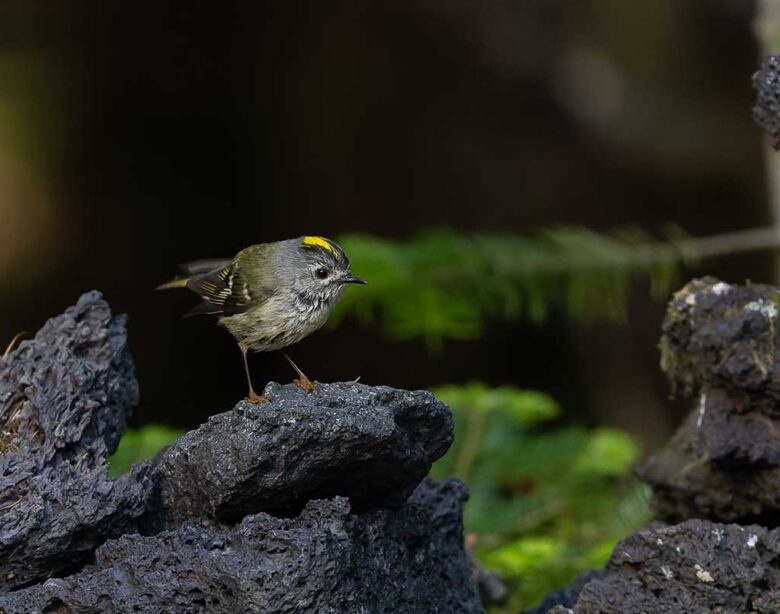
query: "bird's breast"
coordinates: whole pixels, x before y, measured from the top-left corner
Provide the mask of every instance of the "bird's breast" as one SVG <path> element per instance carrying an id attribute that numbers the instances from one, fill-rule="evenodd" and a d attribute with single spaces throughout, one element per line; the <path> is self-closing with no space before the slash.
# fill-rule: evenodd
<path id="1" fill-rule="evenodd" d="M 333 303 L 322 301 L 299 301 L 292 297 L 288 300 L 282 297 L 275 297 L 262 304 L 243 313 L 221 318 L 219 322 L 241 343 L 256 351 L 273 351 L 296 343 L 324 325 L 333 307 Z"/>

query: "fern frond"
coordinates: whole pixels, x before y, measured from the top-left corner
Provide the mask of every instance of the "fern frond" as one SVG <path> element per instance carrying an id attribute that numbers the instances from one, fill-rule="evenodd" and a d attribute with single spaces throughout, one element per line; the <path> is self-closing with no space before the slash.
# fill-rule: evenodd
<path id="1" fill-rule="evenodd" d="M 450 231 L 429 232 L 403 243 L 362 235 L 345 236 L 340 239 L 357 273 L 371 282 L 359 292 L 347 293 L 339 314 L 352 313 L 364 324 L 381 326 L 389 336 L 396 338 L 421 337 L 435 345 L 445 338 L 466 339 L 478 337 L 489 320 L 528 320 L 535 323 L 544 321 L 554 307 L 575 320 L 623 320 L 634 279 L 649 279 L 653 296 L 665 298 L 679 280 L 682 264 L 694 257 L 683 249 L 680 242 L 659 242 L 637 229 L 604 236 L 583 228 L 560 227 L 547 230 L 534 237 L 499 235 L 464 236 Z"/>

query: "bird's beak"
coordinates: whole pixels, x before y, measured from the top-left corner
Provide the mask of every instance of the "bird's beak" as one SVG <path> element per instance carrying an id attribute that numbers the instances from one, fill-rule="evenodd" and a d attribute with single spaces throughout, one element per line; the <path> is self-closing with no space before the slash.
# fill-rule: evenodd
<path id="1" fill-rule="evenodd" d="M 368 282 L 350 273 L 341 279 L 343 283 L 351 283 L 364 285 Z"/>

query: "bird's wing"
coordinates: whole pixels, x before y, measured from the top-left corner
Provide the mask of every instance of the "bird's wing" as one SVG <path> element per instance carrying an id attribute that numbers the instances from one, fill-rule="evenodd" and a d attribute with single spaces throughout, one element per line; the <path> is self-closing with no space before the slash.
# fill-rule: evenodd
<path id="1" fill-rule="evenodd" d="M 250 287 L 236 262 L 230 262 L 225 266 L 192 276 L 187 283 L 187 287 L 200 296 L 204 300 L 186 315 L 207 314 L 230 315 L 241 313 L 259 305 L 271 296 L 271 291 L 263 287 Z"/>
<path id="2" fill-rule="evenodd" d="M 231 259 L 205 259 L 184 263 L 179 265 L 179 269 L 184 273 L 188 275 L 194 275 L 211 272 L 215 270 L 223 268 L 227 266 L 231 263 Z"/>

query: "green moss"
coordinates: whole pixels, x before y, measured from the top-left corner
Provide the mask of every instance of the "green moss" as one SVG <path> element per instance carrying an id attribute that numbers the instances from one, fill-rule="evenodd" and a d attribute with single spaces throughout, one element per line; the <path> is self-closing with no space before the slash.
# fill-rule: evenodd
<path id="1" fill-rule="evenodd" d="M 772 302 L 776 309 L 780 312 L 780 289 L 771 288 L 772 289 L 768 297 L 768 299 Z"/>

